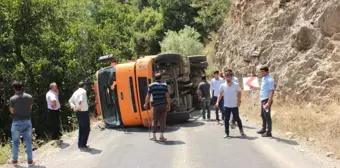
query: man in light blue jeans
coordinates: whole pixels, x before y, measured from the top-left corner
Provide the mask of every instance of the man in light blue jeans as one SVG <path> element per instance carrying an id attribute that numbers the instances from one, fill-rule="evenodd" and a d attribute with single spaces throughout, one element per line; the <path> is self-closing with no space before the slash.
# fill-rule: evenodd
<path id="1" fill-rule="evenodd" d="M 10 98 L 10 111 L 12 115 L 13 120 L 11 128 L 12 142 L 12 157 L 13 158 L 8 161 L 9 164 L 17 165 L 18 163 L 18 156 L 20 140 L 20 135 L 22 134 L 24 139 L 25 139 L 27 158 L 27 162 L 29 166 L 34 165 L 34 162 L 32 156 L 32 130 L 31 113 L 32 109 L 33 99 L 31 95 L 23 92 L 23 87 L 22 83 L 18 82 L 14 82 L 13 84 L 13 88 L 15 92 L 15 95 Z"/>

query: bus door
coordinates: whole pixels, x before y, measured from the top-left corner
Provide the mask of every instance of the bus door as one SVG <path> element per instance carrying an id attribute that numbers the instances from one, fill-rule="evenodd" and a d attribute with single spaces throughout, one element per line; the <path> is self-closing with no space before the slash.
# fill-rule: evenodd
<path id="1" fill-rule="evenodd" d="M 137 104 L 138 100 L 136 95 L 137 95 L 136 81 L 135 70 L 135 62 L 129 62 L 131 63 L 118 64 L 116 65 L 117 87 L 118 85 L 117 90 L 120 108 L 122 121 L 125 127 L 126 126 L 133 126 L 142 125 L 142 119 L 141 121 L 140 111 Z"/>
<path id="2" fill-rule="evenodd" d="M 136 73 L 137 89 L 138 89 L 137 93 L 139 93 L 138 97 L 139 99 L 138 103 L 138 107 L 140 110 L 140 114 L 142 121 L 144 127 L 148 127 L 152 125 L 152 118 L 153 114 L 151 106 L 151 102 L 149 105 L 149 109 L 145 109 L 144 106 L 145 100 L 147 93 L 148 87 L 151 82 L 152 76 L 152 58 L 141 58 L 136 61 Z"/>

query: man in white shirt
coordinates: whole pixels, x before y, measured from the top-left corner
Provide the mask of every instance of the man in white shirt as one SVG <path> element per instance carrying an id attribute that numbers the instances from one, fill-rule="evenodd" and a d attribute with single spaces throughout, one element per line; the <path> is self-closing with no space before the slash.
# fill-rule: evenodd
<path id="1" fill-rule="evenodd" d="M 76 112 L 76 116 L 78 120 L 79 129 L 78 146 L 79 149 L 84 149 L 89 150 L 89 148 L 87 145 L 87 143 L 90 131 L 90 121 L 88 109 L 87 95 L 86 90 L 86 86 L 84 82 L 79 82 L 78 86 L 79 88 L 75 91 L 70 99 L 69 98 L 69 103 L 74 112 Z"/>
<path id="2" fill-rule="evenodd" d="M 62 141 L 61 140 L 60 138 L 62 134 L 61 135 L 60 128 L 60 108 L 59 95 L 59 91 L 55 82 L 54 82 L 49 85 L 49 89 L 50 89 L 46 94 L 46 99 L 49 112 L 50 123 L 51 125 L 50 130 L 52 135 L 52 140 L 54 140 L 57 146 L 60 146 Z"/>
<path id="3" fill-rule="evenodd" d="M 221 84 L 225 83 L 225 81 L 224 79 L 220 77 L 219 71 L 214 71 L 214 77 L 211 81 L 210 87 L 211 85 L 211 91 L 213 96 L 213 100 L 214 104 L 216 104 L 220 86 L 221 86 Z M 221 110 L 222 114 L 222 120 L 224 120 L 223 109 L 223 103 L 224 101 L 222 96 L 221 99 L 219 103 L 219 106 L 215 108 L 216 119 L 218 123 L 220 121 L 219 116 L 219 110 Z"/>
<path id="4" fill-rule="evenodd" d="M 224 95 L 224 101 L 225 125 L 225 138 L 229 138 L 229 126 L 230 114 L 232 113 L 239 127 L 240 132 L 242 136 L 246 136 L 245 135 L 243 131 L 242 122 L 239 116 L 239 108 L 241 101 L 241 91 L 238 83 L 233 82 L 232 79 L 232 73 L 230 72 L 226 72 L 225 77 L 226 83 L 222 84 L 220 88 L 217 102 L 215 106 L 219 108 L 219 104 L 218 102 Z"/>
<path id="5" fill-rule="evenodd" d="M 234 74 L 232 70 L 231 69 L 227 69 L 226 72 L 230 72 L 232 75 L 232 82 L 239 84 L 238 78 L 234 76 Z M 234 126 L 236 122 L 235 118 L 232 114 L 231 121 L 232 126 Z"/>

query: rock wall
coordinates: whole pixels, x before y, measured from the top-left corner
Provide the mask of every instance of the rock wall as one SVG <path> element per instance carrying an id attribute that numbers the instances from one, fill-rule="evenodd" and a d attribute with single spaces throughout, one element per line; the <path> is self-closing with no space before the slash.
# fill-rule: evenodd
<path id="1" fill-rule="evenodd" d="M 232 6 L 228 20 L 219 31 L 216 39 L 215 48 L 215 64 L 221 68 L 226 67 L 234 69 L 235 73 L 238 77 L 247 76 L 252 72 L 258 72 L 259 67 L 263 65 L 268 65 L 276 84 L 277 94 L 278 98 L 282 100 L 298 102 L 303 101 L 319 103 L 324 103 L 333 100 L 338 101 L 340 94 L 340 0 L 235 0 Z"/>

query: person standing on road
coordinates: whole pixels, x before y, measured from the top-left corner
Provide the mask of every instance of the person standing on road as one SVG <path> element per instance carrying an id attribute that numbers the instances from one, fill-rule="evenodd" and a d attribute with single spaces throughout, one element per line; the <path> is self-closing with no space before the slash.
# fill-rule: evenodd
<path id="1" fill-rule="evenodd" d="M 155 73 L 155 82 L 151 83 L 148 87 L 148 90 L 144 106 L 145 109 L 149 109 L 150 100 L 152 95 L 152 99 L 151 103 L 153 110 L 153 137 L 149 139 L 155 141 L 157 140 L 156 133 L 158 121 L 160 122 L 160 141 L 164 141 L 168 140 L 164 137 L 164 133 L 166 124 L 166 117 L 167 113 L 170 109 L 170 105 L 171 101 L 170 96 L 168 92 L 168 86 L 164 83 L 161 82 L 162 77 L 161 73 L 157 73 L 156 75 Z"/>
<path id="2" fill-rule="evenodd" d="M 213 103 L 216 104 L 217 102 L 218 95 L 221 84 L 225 83 L 225 81 L 224 79 L 220 77 L 219 71 L 214 71 L 214 77 L 211 81 L 211 90 L 213 97 Z M 224 120 L 223 116 L 224 116 L 222 111 L 223 109 L 223 105 L 224 101 L 222 96 L 221 98 L 218 107 L 214 107 L 217 109 L 215 109 L 216 119 L 218 123 L 220 121 L 219 116 L 219 110 L 221 110 L 222 114 L 222 120 Z"/>
<path id="3" fill-rule="evenodd" d="M 223 72 L 220 72 L 220 78 L 224 79 L 224 75 Z"/>
<path id="4" fill-rule="evenodd" d="M 86 90 L 86 86 L 84 82 L 79 82 L 78 86 L 79 88 L 74 92 L 72 96 L 69 100 L 69 103 L 74 112 L 76 112 L 76 115 L 78 122 L 79 127 L 78 148 L 84 150 L 90 150 L 88 145 L 87 144 L 88 139 L 90 131 L 90 121 L 88 109 L 87 94 Z"/>
<path id="5" fill-rule="evenodd" d="M 210 85 L 206 79 L 206 76 L 204 75 L 202 75 L 202 81 L 203 82 L 199 83 L 197 92 L 199 96 L 200 102 L 201 100 L 202 114 L 203 120 L 205 120 L 206 118 L 206 110 L 207 112 L 207 118 L 209 121 L 210 119 Z"/>
<path id="6" fill-rule="evenodd" d="M 233 82 L 238 84 L 239 82 L 237 76 L 236 78 L 232 70 L 231 69 L 227 69 L 226 72 L 230 72 L 232 75 L 232 80 Z"/>
<path id="7" fill-rule="evenodd" d="M 272 135 L 272 127 L 271 110 L 271 106 L 273 102 L 273 98 L 275 89 L 274 82 L 273 78 L 269 75 L 269 68 L 266 66 L 264 66 L 260 68 L 261 73 L 263 77 L 262 79 L 260 92 L 261 110 L 261 117 L 263 122 L 262 127 L 263 128 L 256 133 L 261 134 L 262 134 L 263 137 L 271 137 Z M 267 132 L 266 130 L 267 128 Z"/>
<path id="8" fill-rule="evenodd" d="M 15 81 L 12 85 L 15 92 L 15 95 L 10 98 L 10 109 L 9 109 L 13 119 L 11 128 L 12 144 L 12 158 L 8 162 L 9 164 L 18 165 L 18 156 L 20 140 L 20 135 L 22 134 L 25 141 L 26 147 L 27 161 L 29 166 L 36 164 L 33 160 L 32 151 L 32 125 L 31 118 L 33 99 L 31 95 L 24 92 L 24 88 L 22 83 Z"/>
<path id="9" fill-rule="evenodd" d="M 234 76 L 234 74 L 232 70 L 231 69 L 227 69 L 226 73 L 227 72 L 230 72 L 232 75 L 232 81 L 235 83 L 239 84 L 238 78 Z M 236 124 L 236 120 L 234 116 L 232 114 L 231 120 L 232 121 L 230 121 L 232 125 L 235 125 Z"/>
<path id="10" fill-rule="evenodd" d="M 60 136 L 61 138 L 60 125 L 60 108 L 59 95 L 59 91 L 55 82 L 54 82 L 49 85 L 50 90 L 47 92 L 46 96 L 47 106 L 48 106 L 50 122 L 51 126 L 52 140 L 54 140 L 56 145 L 59 146 L 60 146 L 62 142 Z"/>
<path id="11" fill-rule="evenodd" d="M 229 126 L 230 114 L 232 113 L 238 125 L 240 132 L 242 136 L 245 136 L 243 129 L 242 122 L 239 115 L 239 107 L 241 103 L 241 91 L 238 83 L 233 82 L 232 79 L 232 73 L 228 71 L 225 75 L 226 83 L 222 84 L 219 91 L 218 100 L 215 106 L 219 108 L 219 104 L 218 102 L 222 97 L 223 96 L 224 97 L 224 101 L 225 125 L 225 138 L 229 137 Z"/>

